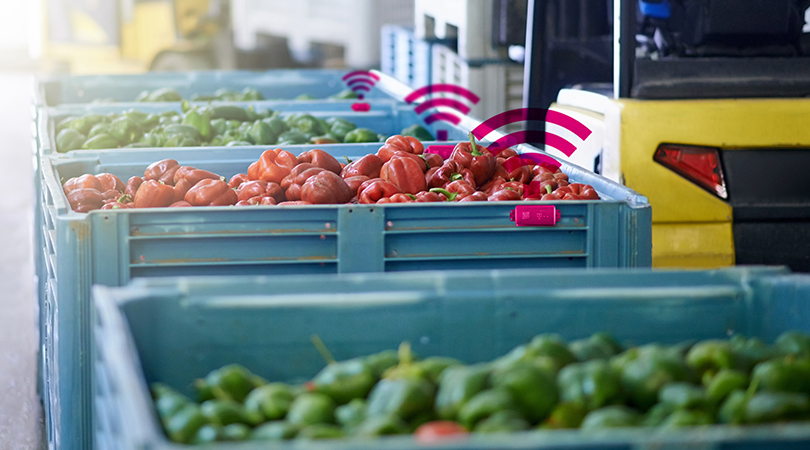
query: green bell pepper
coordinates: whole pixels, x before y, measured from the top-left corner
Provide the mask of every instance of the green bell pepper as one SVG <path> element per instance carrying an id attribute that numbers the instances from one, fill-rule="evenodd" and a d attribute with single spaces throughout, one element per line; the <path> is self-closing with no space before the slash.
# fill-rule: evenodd
<path id="1" fill-rule="evenodd" d="M 495 411 L 495 413 L 477 423 L 474 429 L 475 433 L 506 433 L 526 430 L 530 428 L 530 424 L 517 412 L 510 410 Z"/>
<path id="2" fill-rule="evenodd" d="M 128 117 L 124 116 L 117 119 L 112 122 L 109 127 L 109 134 L 116 139 L 122 144 L 127 144 L 139 140 L 142 134 L 139 127 L 136 122 Z"/>
<path id="3" fill-rule="evenodd" d="M 439 378 L 438 390 L 435 402 L 435 409 L 441 419 L 446 420 L 455 420 L 460 410 L 467 401 L 486 388 L 491 368 L 487 365 L 479 364 L 468 366 L 453 366 L 446 369 Z"/>
<path id="4" fill-rule="evenodd" d="M 419 124 L 415 124 L 402 130 L 400 134 L 404 136 L 410 136 L 415 138 L 421 141 L 430 141 L 434 140 L 432 134 L 425 128 Z"/>
<path id="5" fill-rule="evenodd" d="M 190 443 L 195 437 L 198 430 L 207 423 L 207 419 L 201 412 L 199 405 L 189 403 L 170 417 L 164 424 L 165 429 L 170 439 L 175 442 L 180 443 Z"/>
<path id="6" fill-rule="evenodd" d="M 623 351 L 621 346 L 611 335 L 602 332 L 598 332 L 587 338 L 576 340 L 569 343 L 569 349 L 579 361 L 587 361 L 595 359 L 602 359 L 607 360 Z"/>
<path id="7" fill-rule="evenodd" d="M 58 152 L 63 153 L 82 148 L 87 138 L 84 134 L 72 128 L 65 128 L 58 133 L 56 137 L 56 148 Z"/>
<path id="8" fill-rule="evenodd" d="M 550 414 L 557 402 L 559 394 L 555 377 L 549 373 L 538 368 L 531 362 L 524 360 L 519 360 L 513 364 L 499 367 L 494 369 L 491 375 L 490 383 L 495 390 L 502 390 L 510 394 L 515 407 L 530 423 L 537 423 L 543 420 Z"/>
<path id="9" fill-rule="evenodd" d="M 786 331 L 778 336 L 775 342 L 775 346 L 784 354 L 804 355 L 810 355 L 810 335 L 795 331 Z"/>
<path id="10" fill-rule="evenodd" d="M 683 382 L 673 382 L 662 387 L 659 393 L 659 402 L 670 405 L 676 409 L 697 409 L 705 411 L 713 409 L 714 403 L 707 393 L 705 389 L 699 386 Z"/>
<path id="11" fill-rule="evenodd" d="M 210 121 L 211 128 L 211 132 L 212 136 L 219 136 L 224 134 L 229 128 L 226 119 L 214 119 Z"/>
<path id="12" fill-rule="evenodd" d="M 318 423 L 305 427 L 298 433 L 297 438 L 306 440 L 323 439 L 336 439 L 344 437 L 345 434 L 341 428 L 335 425 L 322 423 Z"/>
<path id="13" fill-rule="evenodd" d="M 749 378 L 747 374 L 738 370 L 721 369 L 715 376 L 711 378 L 706 386 L 706 393 L 710 399 L 718 405 L 727 398 L 730 393 L 736 390 L 744 390 L 749 384 Z"/>
<path id="14" fill-rule="evenodd" d="M 371 416 L 367 418 L 355 429 L 353 434 L 357 436 L 366 437 L 402 434 L 406 434 L 411 431 L 407 424 L 398 416 L 393 414 L 378 416 Z"/>
<path id="15" fill-rule="evenodd" d="M 267 383 L 259 377 L 253 374 L 243 366 L 236 364 L 230 364 L 210 372 L 205 379 L 196 380 L 194 384 L 195 388 L 199 391 L 210 390 L 212 396 L 217 399 L 222 400 L 234 400 L 237 402 L 242 403 L 250 392 L 257 387 Z"/>
<path id="16" fill-rule="evenodd" d="M 147 91 L 143 91 L 137 98 L 136 101 L 141 102 L 176 102 L 182 100 L 182 96 L 173 88 L 160 88 L 151 92 Z"/>
<path id="17" fill-rule="evenodd" d="M 456 359 L 447 357 L 440 357 L 436 356 L 434 357 L 429 357 L 415 364 L 419 369 L 423 371 L 427 379 L 435 384 L 439 384 L 439 379 L 441 375 L 447 368 L 464 364 L 462 362 Z"/>
<path id="18" fill-rule="evenodd" d="M 113 149 L 119 147 L 119 141 L 115 138 L 108 134 L 99 134 L 87 140 L 86 140 L 82 146 L 82 149 Z"/>
<path id="19" fill-rule="evenodd" d="M 589 411 L 613 404 L 624 402 L 624 394 L 620 374 L 614 370 L 606 360 L 600 359 L 594 359 L 586 362 L 570 364 L 559 371 L 557 381 L 560 391 L 560 397 L 562 401 L 580 403 L 584 405 Z"/>
<path id="20" fill-rule="evenodd" d="M 330 125 L 329 132 L 337 138 L 341 142 L 345 141 L 346 134 L 358 127 L 355 124 L 344 119 L 337 117 L 333 117 L 326 120 L 327 124 Z"/>
<path id="21" fill-rule="evenodd" d="M 278 140 L 278 136 L 267 122 L 256 120 L 249 130 L 249 136 L 255 145 L 274 145 Z"/>
<path id="22" fill-rule="evenodd" d="M 244 403 L 245 410 L 251 423 L 255 424 L 268 420 L 279 420 L 284 418 L 288 412 L 295 396 L 291 388 L 287 385 L 283 383 L 272 383 L 254 388 L 246 397 Z"/>
<path id="23" fill-rule="evenodd" d="M 759 390 L 805 393 L 810 392 L 810 360 L 801 358 L 796 358 L 792 355 L 786 357 L 774 359 L 757 364 L 754 368 L 751 376 L 752 382 L 758 385 Z"/>
<path id="24" fill-rule="evenodd" d="M 352 429 L 356 427 L 366 419 L 367 406 L 364 399 L 356 398 L 346 404 L 339 406 L 335 409 L 335 419 L 338 424 L 348 429 Z"/>
<path id="25" fill-rule="evenodd" d="M 209 140 L 212 136 L 211 122 L 209 118 L 196 111 L 190 111 L 184 116 L 182 123 L 183 124 L 192 126 L 198 130 L 202 140 Z"/>
<path id="26" fill-rule="evenodd" d="M 97 135 L 102 134 L 111 134 L 110 124 L 103 122 L 97 124 L 92 127 L 88 133 L 87 138 L 91 138 Z"/>
<path id="27" fill-rule="evenodd" d="M 506 410 L 517 411 L 518 408 L 512 396 L 508 391 L 501 389 L 493 389 L 480 392 L 474 396 L 461 407 L 458 416 L 459 422 L 469 430 L 474 429 L 477 423 L 491 416 L 497 412 Z"/>
<path id="28" fill-rule="evenodd" d="M 342 100 L 355 99 L 359 98 L 358 94 L 352 90 L 347 88 L 339 92 L 328 97 L 328 98 L 333 99 Z"/>
<path id="29" fill-rule="evenodd" d="M 202 109 L 202 113 L 209 117 L 212 120 L 220 118 L 227 120 L 233 120 L 241 122 L 250 121 L 250 116 L 245 108 L 233 105 L 220 105 L 216 106 L 211 106 Z"/>
<path id="30" fill-rule="evenodd" d="M 664 429 L 669 429 L 690 426 L 709 425 L 714 423 L 715 421 L 713 416 L 707 412 L 702 410 L 686 410 L 680 409 L 672 412 L 666 419 L 661 422 L 660 426 Z"/>
<path id="31" fill-rule="evenodd" d="M 287 414 L 286 420 L 294 424 L 306 426 L 321 423 L 334 423 L 334 413 L 336 406 L 333 400 L 328 396 L 324 394 L 316 392 L 300 394 L 292 403 Z"/>
<path id="32" fill-rule="evenodd" d="M 375 385 L 368 398 L 368 417 L 394 414 L 406 421 L 432 408 L 435 390 L 434 385 L 426 379 L 414 377 L 392 379 L 384 378 Z"/>
<path id="33" fill-rule="evenodd" d="M 316 391 L 328 395 L 340 406 L 356 398 L 365 398 L 373 387 L 377 380 L 372 369 L 368 367 L 362 359 L 357 358 L 340 362 L 331 362 L 313 378 Z"/>
<path id="34" fill-rule="evenodd" d="M 224 441 L 245 441 L 250 439 L 251 435 L 251 428 L 246 425 L 242 423 L 233 423 L 223 427 L 220 435 L 220 439 Z"/>
<path id="35" fill-rule="evenodd" d="M 805 394 L 793 392 L 759 392 L 752 397 L 747 403 L 745 407 L 745 423 L 767 423 L 796 420 L 805 420 L 810 418 L 810 398 Z"/>
<path id="36" fill-rule="evenodd" d="M 297 435 L 301 428 L 299 425 L 293 424 L 287 421 L 273 421 L 262 424 L 254 429 L 251 436 L 251 440 L 285 440 L 294 438 Z"/>
<path id="37" fill-rule="evenodd" d="M 691 347 L 686 356 L 686 363 L 691 368 L 701 377 L 705 374 L 710 378 L 721 369 L 732 369 L 739 366 L 729 341 L 720 340 L 707 340 L 698 343 Z"/>
<path id="38" fill-rule="evenodd" d="M 379 139 L 376 133 L 371 130 L 367 128 L 356 128 L 346 133 L 343 142 L 346 143 L 355 143 L 374 142 L 378 142 Z"/>
<path id="39" fill-rule="evenodd" d="M 222 439 L 222 427 L 218 425 L 206 424 L 199 429 L 196 433 L 191 443 L 195 445 L 203 445 L 212 443 Z"/>
<path id="40" fill-rule="evenodd" d="M 209 423 L 216 425 L 224 426 L 234 423 L 249 423 L 245 409 L 241 404 L 233 400 L 224 400 L 212 399 L 204 402 L 199 406 L 202 413 L 206 418 Z"/>
<path id="41" fill-rule="evenodd" d="M 622 385 L 632 404 L 643 410 L 650 408 L 657 400 L 659 391 L 664 385 L 677 381 L 690 381 L 693 375 L 683 359 L 680 351 L 677 347 L 667 348 L 653 344 L 636 348 L 635 357 L 626 362 L 621 373 Z"/>
<path id="42" fill-rule="evenodd" d="M 589 412 L 582 421 L 581 430 L 594 430 L 608 428 L 631 427 L 639 425 L 643 417 L 637 410 L 623 405 L 611 405 Z"/>
<path id="43" fill-rule="evenodd" d="M 283 133 L 278 137 L 277 145 L 298 145 L 307 143 L 309 139 L 303 134 L 299 131 L 294 130 L 290 130 Z"/>
<path id="44" fill-rule="evenodd" d="M 279 117 L 271 117 L 269 118 L 262 119 L 262 123 L 263 122 L 269 125 L 273 133 L 278 136 L 287 131 L 289 131 L 289 127 L 284 121 L 284 120 Z"/>
<path id="45" fill-rule="evenodd" d="M 560 336 L 553 334 L 545 334 L 534 337 L 530 343 L 526 346 L 526 356 L 531 357 L 547 356 L 554 360 L 559 369 L 569 364 L 577 361 L 576 357 L 568 348 L 565 342 Z"/>
<path id="46" fill-rule="evenodd" d="M 579 428 L 586 414 L 589 412 L 583 404 L 579 403 L 563 402 L 557 404 L 549 417 L 538 427 L 541 429 L 564 429 Z"/>

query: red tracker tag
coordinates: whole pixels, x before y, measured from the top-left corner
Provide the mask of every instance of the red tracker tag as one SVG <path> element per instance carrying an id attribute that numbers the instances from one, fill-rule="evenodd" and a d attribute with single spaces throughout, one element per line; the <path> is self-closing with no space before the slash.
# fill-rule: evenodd
<path id="1" fill-rule="evenodd" d="M 356 112 L 366 112 L 370 111 L 371 107 L 372 106 L 368 103 L 364 102 L 357 102 L 359 103 L 354 103 L 351 105 L 351 109 Z"/>
<path id="2" fill-rule="evenodd" d="M 427 147 L 424 151 L 426 153 L 430 153 L 437 154 L 446 160 L 449 159 L 456 144 L 451 145 L 431 145 Z"/>
<path id="3" fill-rule="evenodd" d="M 510 211 L 510 220 L 514 222 L 518 227 L 525 226 L 554 226 L 561 218 L 561 212 L 553 205 L 518 205 L 515 209 Z"/>

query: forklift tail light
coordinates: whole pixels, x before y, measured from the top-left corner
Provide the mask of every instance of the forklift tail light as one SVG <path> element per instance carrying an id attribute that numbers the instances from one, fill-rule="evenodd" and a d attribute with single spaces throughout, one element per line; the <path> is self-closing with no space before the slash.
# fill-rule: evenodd
<path id="1" fill-rule="evenodd" d="M 720 163 L 719 150 L 715 148 L 667 144 L 660 144 L 654 155 L 654 160 L 712 193 L 723 199 L 727 199 L 728 195 Z"/>

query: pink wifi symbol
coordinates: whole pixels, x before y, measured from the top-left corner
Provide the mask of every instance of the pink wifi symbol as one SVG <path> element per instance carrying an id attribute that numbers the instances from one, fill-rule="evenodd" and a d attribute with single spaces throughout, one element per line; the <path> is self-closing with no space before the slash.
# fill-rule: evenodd
<path id="1" fill-rule="evenodd" d="M 422 87 L 411 92 L 405 99 L 408 104 L 412 104 L 421 98 L 437 94 L 445 93 L 452 94 L 467 100 L 473 104 L 477 104 L 481 100 L 477 95 L 463 87 L 457 85 L 447 84 L 433 84 Z M 419 103 L 413 110 L 418 114 L 423 114 L 430 110 L 442 107 L 453 109 L 465 114 L 470 113 L 470 108 L 463 102 L 450 97 L 436 97 L 425 100 Z M 439 111 L 428 114 L 424 119 L 425 123 L 429 125 L 439 121 L 443 121 L 458 125 L 460 122 L 461 118 L 450 112 Z M 447 130 L 437 130 L 437 140 L 442 141 L 447 140 Z"/>
<path id="2" fill-rule="evenodd" d="M 344 75 L 342 79 L 347 86 L 358 95 L 358 99 L 363 100 L 364 98 L 364 92 L 369 92 L 378 80 L 379 82 L 379 76 L 371 72 L 358 70 L 350 72 Z M 363 102 L 359 102 L 352 104 L 351 108 L 355 111 L 370 111 L 370 104 Z"/>
<path id="3" fill-rule="evenodd" d="M 498 153 L 499 151 L 522 143 L 543 142 L 546 146 L 553 147 L 569 157 L 577 150 L 577 146 L 563 137 L 545 130 L 545 123 L 555 124 L 571 132 L 583 141 L 591 135 L 592 131 L 583 124 L 572 117 L 558 111 L 541 108 L 520 108 L 503 112 L 488 119 L 472 130 L 472 134 L 481 141 L 490 133 L 503 126 L 517 122 L 528 121 L 539 122 L 543 126 L 514 132 L 504 136 L 489 145 L 488 149 L 494 153 Z M 559 167 L 560 163 L 555 159 L 548 156 L 536 153 L 525 153 L 521 155 L 538 163 L 546 163 Z"/>

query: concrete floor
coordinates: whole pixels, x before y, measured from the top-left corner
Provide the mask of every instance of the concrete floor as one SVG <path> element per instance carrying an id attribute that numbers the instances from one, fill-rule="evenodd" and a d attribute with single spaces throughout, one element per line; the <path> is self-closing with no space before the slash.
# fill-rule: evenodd
<path id="1" fill-rule="evenodd" d="M 42 408 L 36 391 L 37 371 L 38 322 L 33 257 L 33 208 L 34 202 L 31 125 L 32 77 L 24 74 L 0 74 L 0 168 L 2 172 L 0 179 L 0 450 L 47 449 L 47 443 L 42 441 L 44 428 Z"/>

